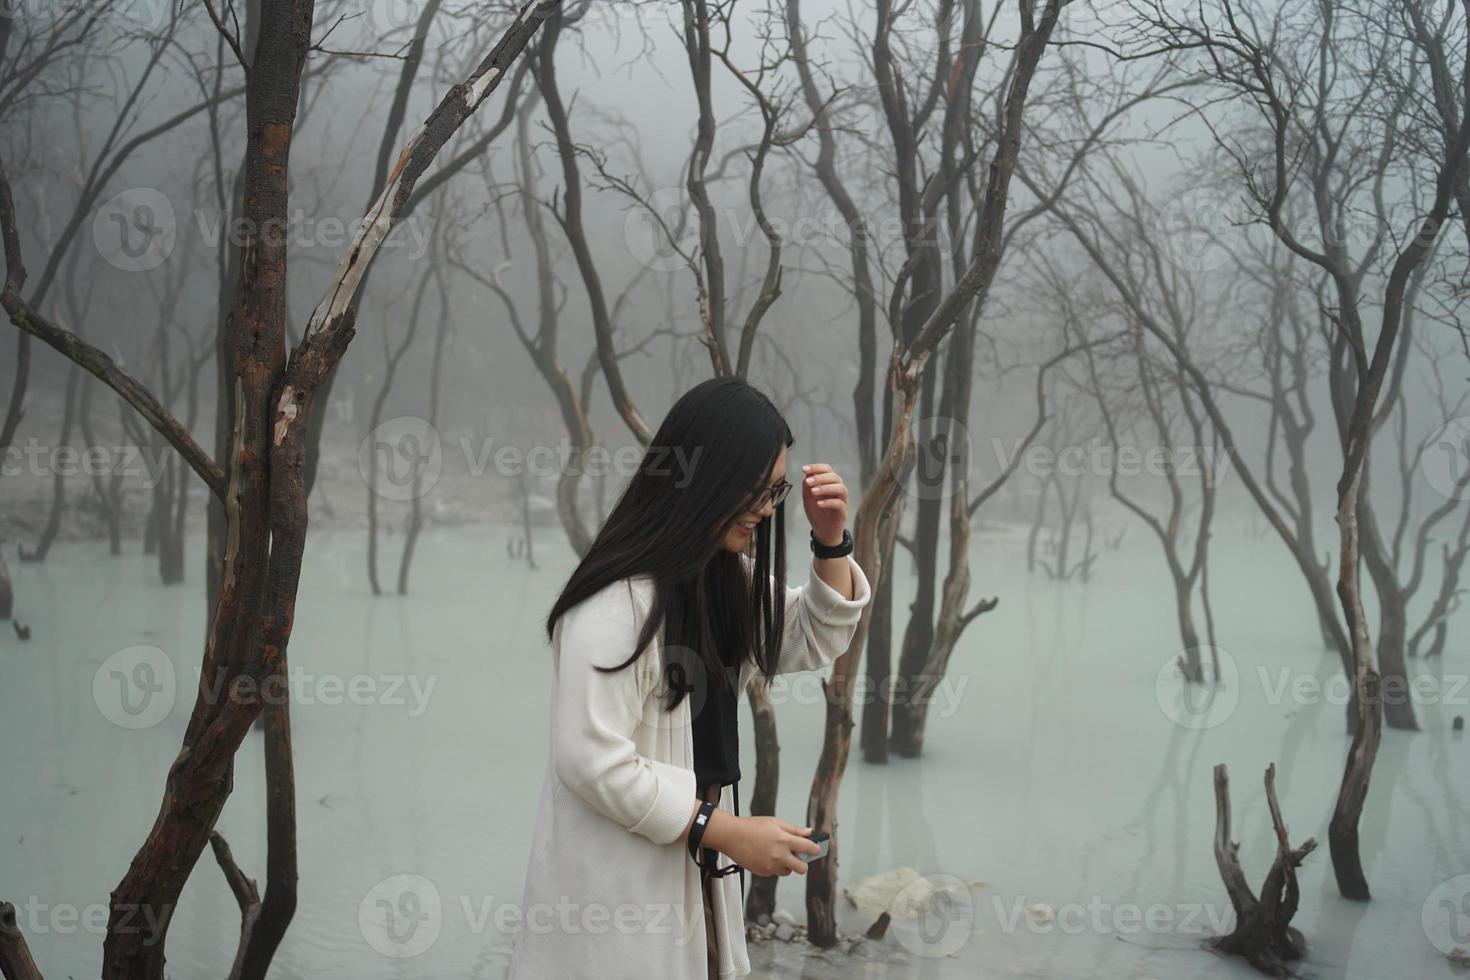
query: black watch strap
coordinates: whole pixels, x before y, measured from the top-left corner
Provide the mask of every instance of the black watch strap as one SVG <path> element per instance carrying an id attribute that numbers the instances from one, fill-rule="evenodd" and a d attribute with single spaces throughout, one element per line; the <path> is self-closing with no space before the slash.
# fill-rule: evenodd
<path id="1" fill-rule="evenodd" d="M 811 531 L 811 548 L 814 555 L 819 558 L 827 559 L 844 557 L 852 553 L 854 546 L 849 529 L 844 528 L 841 542 L 834 546 L 825 545 L 815 539 L 815 532 Z"/>

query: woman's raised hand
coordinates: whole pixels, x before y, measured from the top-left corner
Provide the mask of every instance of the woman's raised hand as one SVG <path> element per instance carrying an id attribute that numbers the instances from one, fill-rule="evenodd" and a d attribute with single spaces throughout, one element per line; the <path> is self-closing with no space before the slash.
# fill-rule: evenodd
<path id="1" fill-rule="evenodd" d="M 821 463 L 810 463 L 803 466 L 802 489 L 802 499 L 807 517 L 817 540 L 824 544 L 835 545 L 840 544 L 848 518 L 848 490 L 842 479 L 829 464 Z"/>

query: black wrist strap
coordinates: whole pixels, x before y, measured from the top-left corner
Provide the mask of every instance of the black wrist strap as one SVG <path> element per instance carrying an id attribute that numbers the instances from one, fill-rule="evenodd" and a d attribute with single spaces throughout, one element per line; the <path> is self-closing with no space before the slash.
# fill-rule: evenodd
<path id="1" fill-rule="evenodd" d="M 688 836 L 688 848 L 691 856 L 697 865 L 712 877 L 722 877 L 739 872 L 742 876 L 742 896 L 744 891 L 744 867 L 734 862 L 724 868 L 716 868 L 718 852 L 710 848 L 699 847 L 707 827 L 712 813 L 718 806 L 718 800 L 707 800 L 702 803 L 691 825 Z"/>
<path id="2" fill-rule="evenodd" d="M 688 848 L 692 858 L 699 864 L 699 844 L 707 828 L 712 813 L 717 807 L 716 801 L 708 800 L 702 803 L 691 825 L 688 836 Z"/>
<path id="3" fill-rule="evenodd" d="M 824 559 L 838 558 L 846 556 L 852 553 L 854 549 L 854 544 L 849 530 L 844 527 L 842 539 L 839 544 L 830 546 L 823 544 L 816 539 L 814 530 L 810 532 L 811 550 L 816 557 Z"/>

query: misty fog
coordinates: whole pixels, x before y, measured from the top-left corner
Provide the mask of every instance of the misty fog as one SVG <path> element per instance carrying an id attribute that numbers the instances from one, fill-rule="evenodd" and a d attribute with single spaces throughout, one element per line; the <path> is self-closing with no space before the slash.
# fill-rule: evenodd
<path id="1" fill-rule="evenodd" d="M 0 224 L 10 336 L 0 340 L 0 972 L 9 980 L 49 977 L 506 977 L 523 907 L 553 679 L 545 617 L 643 461 L 671 404 L 705 378 L 735 375 L 766 393 L 792 429 L 787 476 L 827 463 L 850 491 L 846 525 L 873 596 L 846 652 L 822 670 L 754 682 L 741 701 L 739 810 L 830 830 L 837 856 L 745 890 L 746 940 L 753 977 L 1434 977 L 1470 970 L 1470 654 L 1463 598 L 1470 568 L 1470 4 L 1396 0 L 768 2 L 340 0 L 0 0 Z M 795 493 L 783 505 L 787 586 L 807 584 L 809 516 Z M 702 932 L 702 909 L 678 909 L 672 921 Z"/>

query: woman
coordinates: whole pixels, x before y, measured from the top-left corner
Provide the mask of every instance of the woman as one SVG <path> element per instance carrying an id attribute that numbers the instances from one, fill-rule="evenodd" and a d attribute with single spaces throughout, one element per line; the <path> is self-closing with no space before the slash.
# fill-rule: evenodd
<path id="1" fill-rule="evenodd" d="M 623 494 L 551 610 L 546 623 L 553 659 L 550 748 L 510 971 L 511 980 L 711 980 L 748 974 L 743 905 L 743 869 L 762 876 L 800 874 L 819 849 L 806 829 L 774 817 L 738 815 L 734 784 L 739 778 L 736 702 L 752 676 L 819 668 L 844 651 L 872 594 L 866 577 L 851 555 L 847 488 L 829 465 L 803 465 L 800 496 L 812 529 L 812 558 L 805 586 L 785 587 L 784 504 L 790 429 L 767 397 L 739 378 L 715 378 L 695 386 L 674 404 Z"/>

